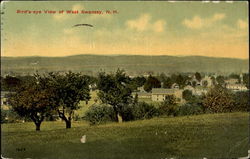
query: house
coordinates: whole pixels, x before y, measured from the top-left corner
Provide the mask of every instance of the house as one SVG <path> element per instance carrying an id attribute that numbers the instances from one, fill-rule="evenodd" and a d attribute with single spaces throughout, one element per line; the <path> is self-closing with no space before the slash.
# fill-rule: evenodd
<path id="1" fill-rule="evenodd" d="M 228 83 L 230 84 L 226 84 L 226 88 L 233 91 L 247 91 L 248 89 L 245 85 L 241 84 L 232 84 Z"/>
<path id="2" fill-rule="evenodd" d="M 8 99 L 7 95 L 12 92 L 6 91 L 1 91 L 1 109 L 5 110 L 9 110 L 9 106 Z"/>
<path id="3" fill-rule="evenodd" d="M 140 92 L 147 92 L 145 91 L 143 86 L 139 87 L 136 89 Z"/>
<path id="4" fill-rule="evenodd" d="M 179 89 L 179 85 L 177 83 L 173 83 L 175 84 L 172 84 L 171 88 L 174 89 Z"/>
<path id="5" fill-rule="evenodd" d="M 145 92 L 133 92 L 132 95 L 134 99 L 137 93 L 138 97 L 139 98 L 144 98 L 151 99 L 151 93 Z"/>
<path id="6" fill-rule="evenodd" d="M 185 89 L 183 90 L 190 90 L 191 91 L 193 95 L 200 96 L 207 93 L 207 89 L 200 86 L 196 86 L 195 88 L 191 86 L 187 86 L 183 88 Z"/>
<path id="7" fill-rule="evenodd" d="M 227 79 L 229 80 L 225 80 L 225 84 L 234 85 L 234 84 L 238 84 L 239 83 L 239 79 Z"/>
<path id="8" fill-rule="evenodd" d="M 167 95 L 174 95 L 176 97 L 177 101 L 177 102 L 181 102 L 183 101 L 182 96 L 182 94 L 183 90 L 177 89 L 173 89 L 157 88 L 153 88 L 152 91 L 151 95 L 152 95 L 151 97 L 152 101 L 160 101 L 160 102 L 164 101 Z"/>
<path id="9" fill-rule="evenodd" d="M 212 78 L 206 75 L 201 81 L 201 85 L 207 87 L 212 87 L 213 85 L 213 80 L 211 79 Z M 205 85 L 205 83 L 206 83 L 206 84 Z"/>

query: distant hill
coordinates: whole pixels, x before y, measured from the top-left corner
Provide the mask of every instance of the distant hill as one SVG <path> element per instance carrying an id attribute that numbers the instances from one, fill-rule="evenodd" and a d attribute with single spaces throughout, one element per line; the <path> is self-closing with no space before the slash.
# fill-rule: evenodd
<path id="1" fill-rule="evenodd" d="M 114 71 L 118 68 L 125 69 L 129 74 L 134 75 L 143 74 L 147 72 L 161 73 L 162 72 L 167 73 L 190 72 L 222 73 L 243 72 L 248 72 L 248 60 L 237 59 L 229 58 L 217 58 L 198 56 L 188 56 L 184 57 L 170 56 L 151 56 L 129 55 L 118 55 L 114 56 L 110 55 L 74 55 L 76 56 L 56 57 L 41 57 L 37 56 L 27 57 L 1 57 L 1 67 L 2 75 L 7 74 L 33 74 L 36 70 L 39 72 L 62 71 L 67 71 L 69 70 L 77 72 L 81 72 L 89 74 L 95 74 L 101 70 L 108 72 Z"/>

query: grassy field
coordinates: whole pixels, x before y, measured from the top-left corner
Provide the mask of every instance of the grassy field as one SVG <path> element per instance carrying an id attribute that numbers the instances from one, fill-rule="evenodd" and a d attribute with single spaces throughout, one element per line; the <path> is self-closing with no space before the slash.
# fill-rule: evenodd
<path id="1" fill-rule="evenodd" d="M 34 132 L 34 123 L 24 123 L 2 124 L 2 156 L 14 158 L 34 158 L 65 159 L 116 159 L 120 158 L 125 159 L 163 159 L 171 157 L 182 158 L 200 158 L 204 157 L 211 158 L 231 158 L 247 156 L 248 145 L 249 137 L 248 126 L 249 113 L 226 113 L 224 114 L 210 114 L 193 116 L 157 118 L 146 120 L 122 123 L 113 123 L 97 126 L 90 126 L 85 122 L 81 121 L 72 123 L 73 128 L 66 130 L 63 122 L 46 122 L 42 123 L 40 132 Z M 82 135 L 87 135 L 87 142 L 83 144 L 80 141 Z"/>

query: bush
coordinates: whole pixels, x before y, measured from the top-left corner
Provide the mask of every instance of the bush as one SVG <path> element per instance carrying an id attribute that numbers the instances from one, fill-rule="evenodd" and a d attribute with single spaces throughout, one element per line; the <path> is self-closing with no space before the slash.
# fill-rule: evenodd
<path id="1" fill-rule="evenodd" d="M 236 92 L 233 97 L 234 100 L 234 104 L 233 111 L 250 111 L 249 104 L 249 91 L 244 91 L 242 92 Z"/>
<path id="2" fill-rule="evenodd" d="M 104 123 L 111 121 L 114 121 L 115 119 L 115 113 L 112 107 L 111 106 L 103 105 L 94 105 L 89 108 L 89 109 L 85 114 L 85 115 L 84 119 L 90 122 L 91 125 L 99 124 Z"/>
<path id="3" fill-rule="evenodd" d="M 134 105 L 130 104 L 126 105 L 125 105 L 121 107 L 120 114 L 122 116 L 122 120 L 125 121 L 131 121 L 135 119 L 133 113 L 134 109 Z"/>
<path id="4" fill-rule="evenodd" d="M 160 115 L 166 115 L 170 116 L 171 115 L 176 116 L 178 111 L 178 106 L 176 102 L 176 98 L 172 95 L 169 95 L 165 97 L 165 101 L 160 104 L 158 108 L 158 111 Z"/>
<path id="5" fill-rule="evenodd" d="M 178 115 L 182 116 L 187 115 L 195 115 L 202 114 L 203 112 L 203 108 L 201 106 L 189 103 L 188 103 L 186 104 L 185 104 L 179 107 L 178 114 Z"/>
<path id="6" fill-rule="evenodd" d="M 21 121 L 25 120 L 25 118 L 21 117 L 15 112 L 12 110 L 5 110 L 1 109 L 1 123 L 12 123 L 23 122 Z"/>
<path id="7" fill-rule="evenodd" d="M 177 116 L 178 112 L 178 105 L 167 105 L 167 104 L 163 102 L 163 103 L 159 105 L 158 109 L 159 115 L 176 116 Z"/>
<path id="8" fill-rule="evenodd" d="M 1 110 L 1 125 L 3 123 L 7 123 L 7 118 L 8 120 L 7 115 L 7 111 L 2 109 Z"/>
<path id="9" fill-rule="evenodd" d="M 204 99 L 203 100 L 203 104 L 205 109 L 210 112 L 214 113 L 231 112 L 234 108 L 234 102 L 233 95 L 231 91 L 219 85 L 217 85 L 209 90 L 206 95 Z"/>
<path id="10" fill-rule="evenodd" d="M 158 116 L 158 111 L 153 104 L 149 104 L 144 102 L 140 102 L 136 104 L 133 107 L 133 115 L 135 120 L 142 119 L 149 119 L 155 116 Z"/>

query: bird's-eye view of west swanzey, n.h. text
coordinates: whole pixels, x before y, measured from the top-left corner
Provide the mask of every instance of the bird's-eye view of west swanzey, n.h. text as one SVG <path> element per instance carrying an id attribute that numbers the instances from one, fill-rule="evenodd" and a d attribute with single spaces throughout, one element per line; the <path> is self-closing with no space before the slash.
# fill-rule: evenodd
<path id="1" fill-rule="evenodd" d="M 1 3 L 1 158 L 8 159 L 24 159 L 28 158 L 41 159 L 218 159 L 245 159 L 250 158 L 249 133 L 249 36 L 248 1 L 98 1 L 6 1 Z"/>

